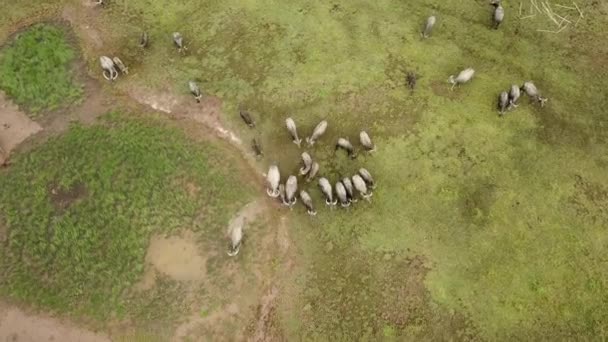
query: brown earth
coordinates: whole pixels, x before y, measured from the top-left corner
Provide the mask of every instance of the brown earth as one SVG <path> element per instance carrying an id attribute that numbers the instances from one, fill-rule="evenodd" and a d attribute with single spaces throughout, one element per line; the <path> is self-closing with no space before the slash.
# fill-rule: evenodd
<path id="1" fill-rule="evenodd" d="M 41 314 L 28 313 L 18 308 L 5 305 L 0 303 L 0 341 L 31 342 L 56 341 L 59 342 L 107 342 L 111 341 L 108 336 L 83 329 L 78 327 L 70 322 L 61 320 Z"/>

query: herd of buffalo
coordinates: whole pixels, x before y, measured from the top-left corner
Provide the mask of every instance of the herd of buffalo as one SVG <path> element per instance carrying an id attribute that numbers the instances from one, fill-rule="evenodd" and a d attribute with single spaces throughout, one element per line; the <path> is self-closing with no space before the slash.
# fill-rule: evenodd
<path id="1" fill-rule="evenodd" d="M 369 202 L 375 183 L 369 171 L 361 167 L 356 174 L 336 181 L 334 185 L 325 177 L 319 177 L 318 185 L 325 199 L 326 204 L 333 207 L 339 202 L 342 207 L 348 207 L 353 202 L 357 201 L 357 194 Z M 304 189 L 300 189 L 298 194 L 298 179 L 296 175 L 289 175 L 283 185 L 278 165 L 274 164 L 269 167 L 266 177 L 268 186 L 267 191 L 268 195 L 274 198 L 279 198 L 283 204 L 291 208 L 297 201 L 298 196 L 310 215 L 317 215 L 311 195 Z M 499 111 L 499 115 L 503 116 L 507 111 L 517 107 L 517 102 L 523 92 L 542 107 L 547 100 L 539 91 L 532 81 L 525 81 L 522 86 L 512 85 L 508 91 L 504 91 L 499 94 L 497 106 Z M 103 70 L 103 77 L 110 81 L 116 80 L 120 72 L 128 75 L 128 69 L 118 57 L 100 56 L 100 63 Z M 303 177 L 306 183 L 311 182 L 319 172 L 320 167 L 318 163 L 314 161 L 308 152 L 301 153 L 302 165 L 298 174 Z M 455 75 L 449 76 L 448 81 L 451 85 L 451 90 L 472 80 L 475 73 L 474 68 L 467 68 Z M 505 12 L 500 0 L 491 0 L 490 3 L 493 7 L 492 16 L 492 28 L 498 29 L 504 19 Z M 230 231 L 230 248 L 229 255 L 234 255 L 238 253 L 243 235 L 242 227 L 238 227 Z M 314 129 L 312 133 L 306 140 L 308 146 L 312 146 L 325 133 L 328 123 L 324 119 Z M 292 118 L 287 118 L 285 124 L 294 144 L 300 148 L 302 142 L 298 135 L 296 124 Z M 436 16 L 429 16 L 426 21 L 421 34 L 423 39 L 429 38 L 437 21 Z M 343 138 L 339 138 L 335 146 L 346 151 L 351 158 L 355 158 L 355 150 L 351 142 Z M 360 143 L 366 151 L 372 152 L 376 149 L 367 132 L 361 131 L 359 137 Z M 178 32 L 174 32 L 171 37 L 179 53 L 185 53 L 187 49 L 182 35 Z M 201 101 L 203 94 L 195 81 L 189 81 L 187 86 L 197 102 Z M 244 122 L 251 127 L 255 125 L 254 121 L 248 112 L 241 108 L 240 115 Z M 417 75 L 408 71 L 406 78 L 408 86 L 413 90 L 416 84 Z M 143 32 L 139 40 L 139 46 L 146 49 L 149 44 L 149 33 Z M 257 155 L 262 155 L 261 145 L 257 139 L 253 139 L 253 149 Z M 103 0 L 96 0 L 99 4 L 103 4 Z"/>

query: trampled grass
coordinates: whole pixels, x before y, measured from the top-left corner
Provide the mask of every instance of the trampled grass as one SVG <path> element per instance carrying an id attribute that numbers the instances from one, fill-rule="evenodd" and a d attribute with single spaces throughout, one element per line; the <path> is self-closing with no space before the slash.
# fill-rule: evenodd
<path id="1" fill-rule="evenodd" d="M 67 42 L 62 29 L 44 24 L 39 24 L 17 34 L 12 42 L 5 46 L 0 52 L 0 88 L 4 91 L 18 104 L 25 107 L 33 116 L 44 110 L 53 110 L 79 99 L 82 95 L 82 87 L 75 83 L 73 72 L 70 68 L 70 64 L 75 57 L 75 53 L 72 48 Z"/>
<path id="2" fill-rule="evenodd" d="M 113 113 L 100 125 L 89 127 L 73 126 L 67 134 L 14 159 L 14 166 L 0 177 L 0 208 L 9 230 L 9 243 L 0 247 L 2 276 L 0 292 L 14 299 L 31 302 L 50 309 L 84 314 L 104 319 L 113 314 L 135 314 L 141 318 L 163 316 L 168 307 L 161 308 L 147 305 L 158 310 L 145 314 L 140 312 L 147 300 L 128 297 L 128 290 L 142 275 L 145 250 L 151 233 L 173 232 L 177 229 L 190 229 L 217 242 L 230 216 L 252 192 L 237 177 L 221 172 L 231 165 L 231 157 L 214 146 L 200 146 L 190 141 L 176 128 L 167 127 L 166 122 L 155 119 L 131 118 Z M 196 193 L 188 193 L 186 182 L 202 189 Z M 200 212 L 203 208 L 206 215 L 201 218 Z M 126 298 L 131 298 L 132 305 L 127 304 Z"/>

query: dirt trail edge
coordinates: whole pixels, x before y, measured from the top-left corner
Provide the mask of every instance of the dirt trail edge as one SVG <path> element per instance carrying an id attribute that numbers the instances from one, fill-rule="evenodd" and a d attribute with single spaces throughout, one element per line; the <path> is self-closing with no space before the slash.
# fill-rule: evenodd
<path id="1" fill-rule="evenodd" d="M 27 313 L 18 308 L 10 307 L 0 304 L 0 341 L 38 342 L 43 341 L 80 342 L 110 342 L 111 340 L 108 336 L 80 328 L 76 326 L 71 322 L 63 321 L 43 315 Z"/>

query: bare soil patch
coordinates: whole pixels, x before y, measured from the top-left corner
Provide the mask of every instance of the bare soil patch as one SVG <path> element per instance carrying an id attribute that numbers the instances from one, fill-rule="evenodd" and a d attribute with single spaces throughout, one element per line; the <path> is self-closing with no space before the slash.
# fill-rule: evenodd
<path id="1" fill-rule="evenodd" d="M 49 188 L 49 192 L 50 198 L 56 210 L 61 212 L 65 210 L 71 206 L 75 202 L 83 198 L 87 195 L 87 191 L 85 185 L 81 183 L 77 183 L 68 189 L 64 189 L 57 185 L 51 185 Z"/>
<path id="2" fill-rule="evenodd" d="M 149 273 L 157 271 L 177 281 L 191 281 L 198 282 L 204 279 L 206 272 L 206 260 L 201 254 L 199 246 L 196 244 L 194 233 L 188 231 L 184 231 L 178 236 L 172 236 L 168 237 L 160 236 L 152 236 L 146 257 L 146 264 L 150 266 L 144 276 L 144 283 L 147 282 L 148 287 L 152 277 Z"/>
<path id="3" fill-rule="evenodd" d="M 49 341 L 66 342 L 107 342 L 111 341 L 108 336 L 77 327 L 72 323 L 65 321 L 61 321 L 55 318 L 43 315 L 25 313 L 25 312 L 17 308 L 11 307 L 6 307 L 0 304 L 0 341 L 33 342 Z"/>
<path id="4" fill-rule="evenodd" d="M 39 124 L 32 120 L 24 113 L 19 110 L 18 106 L 12 103 L 6 96 L 4 92 L 0 91 L 0 153 L 1 155 L 3 150 L 4 158 L 8 158 L 11 151 L 30 136 L 42 130 L 42 128 Z M 2 157 L 0 154 L 0 160 Z"/>

